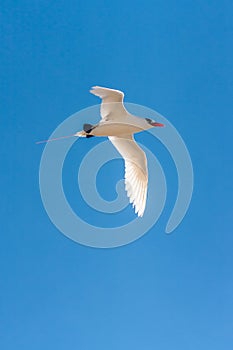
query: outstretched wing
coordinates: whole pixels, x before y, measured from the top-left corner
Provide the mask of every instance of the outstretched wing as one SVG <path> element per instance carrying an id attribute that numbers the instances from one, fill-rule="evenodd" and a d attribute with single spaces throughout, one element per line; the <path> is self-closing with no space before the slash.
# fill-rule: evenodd
<path id="1" fill-rule="evenodd" d="M 95 86 L 89 91 L 93 94 L 101 98 L 102 100 L 100 112 L 103 120 L 118 120 L 127 115 L 127 112 L 123 104 L 124 93 L 118 90 L 111 89 L 97 86 Z"/>
<path id="2" fill-rule="evenodd" d="M 125 161 L 125 186 L 129 199 L 135 209 L 135 213 L 139 216 L 142 217 L 144 213 L 145 209 L 147 196 L 148 178 L 147 161 L 146 156 L 142 149 L 137 145 L 132 135 L 127 135 L 123 137 L 109 137 L 109 139 L 124 159 Z"/>

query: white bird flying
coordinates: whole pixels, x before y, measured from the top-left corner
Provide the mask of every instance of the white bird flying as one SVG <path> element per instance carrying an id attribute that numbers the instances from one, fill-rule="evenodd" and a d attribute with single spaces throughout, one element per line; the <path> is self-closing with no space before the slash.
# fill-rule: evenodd
<path id="1" fill-rule="evenodd" d="M 122 91 L 96 86 L 89 91 L 93 94 L 101 98 L 102 100 L 100 111 L 102 120 L 96 125 L 84 124 L 83 131 L 77 132 L 74 136 L 84 137 L 103 136 L 108 137 L 125 161 L 125 188 L 130 201 L 135 209 L 135 213 L 140 217 L 142 217 L 145 210 L 147 195 L 148 177 L 147 160 L 144 152 L 136 143 L 134 139 L 133 134 L 155 127 L 161 127 L 165 125 L 148 118 L 140 118 L 129 113 L 125 108 L 123 102 L 124 95 Z"/>

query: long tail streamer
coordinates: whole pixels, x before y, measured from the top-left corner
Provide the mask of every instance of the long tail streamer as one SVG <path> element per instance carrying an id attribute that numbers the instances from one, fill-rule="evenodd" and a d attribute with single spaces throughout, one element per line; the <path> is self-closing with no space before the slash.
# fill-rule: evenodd
<path id="1" fill-rule="evenodd" d="M 73 135 L 63 136 L 56 138 L 45 140 L 39 141 L 35 143 L 38 144 L 50 142 L 59 140 L 67 138 L 75 137 L 79 137 L 79 136 L 75 134 L 71 134 Z"/>

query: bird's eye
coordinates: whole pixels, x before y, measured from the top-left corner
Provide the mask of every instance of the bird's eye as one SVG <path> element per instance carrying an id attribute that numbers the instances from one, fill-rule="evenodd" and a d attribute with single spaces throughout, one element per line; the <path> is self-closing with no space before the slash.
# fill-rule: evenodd
<path id="1" fill-rule="evenodd" d="M 150 118 L 145 118 L 148 123 L 150 124 L 152 121 Z"/>

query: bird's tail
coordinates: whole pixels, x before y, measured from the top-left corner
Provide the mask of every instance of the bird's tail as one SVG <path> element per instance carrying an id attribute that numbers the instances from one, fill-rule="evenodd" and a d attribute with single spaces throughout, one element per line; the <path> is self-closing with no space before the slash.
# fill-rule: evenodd
<path id="1" fill-rule="evenodd" d="M 83 126 L 83 130 L 76 133 L 75 135 L 80 137 L 84 137 L 88 136 L 89 133 L 93 130 L 94 126 L 91 124 L 84 124 Z M 90 134 L 89 136 L 91 136 Z"/>
<path id="2" fill-rule="evenodd" d="M 95 135 L 90 135 L 91 132 L 94 128 L 95 127 L 91 124 L 84 124 L 83 126 L 83 130 L 76 133 L 75 136 L 81 137 L 85 137 L 90 138 L 88 137 L 92 137 Z"/>
<path id="3" fill-rule="evenodd" d="M 90 132 L 93 130 L 94 126 L 90 124 L 84 124 L 83 126 L 83 130 L 71 135 L 58 137 L 56 138 L 40 141 L 36 142 L 36 144 L 45 143 L 62 139 L 73 137 L 84 137 L 89 138 L 94 136 L 95 135 L 90 135 Z"/>
<path id="4" fill-rule="evenodd" d="M 84 130 L 77 132 L 75 135 L 75 136 L 80 137 L 86 137 L 86 132 Z"/>

